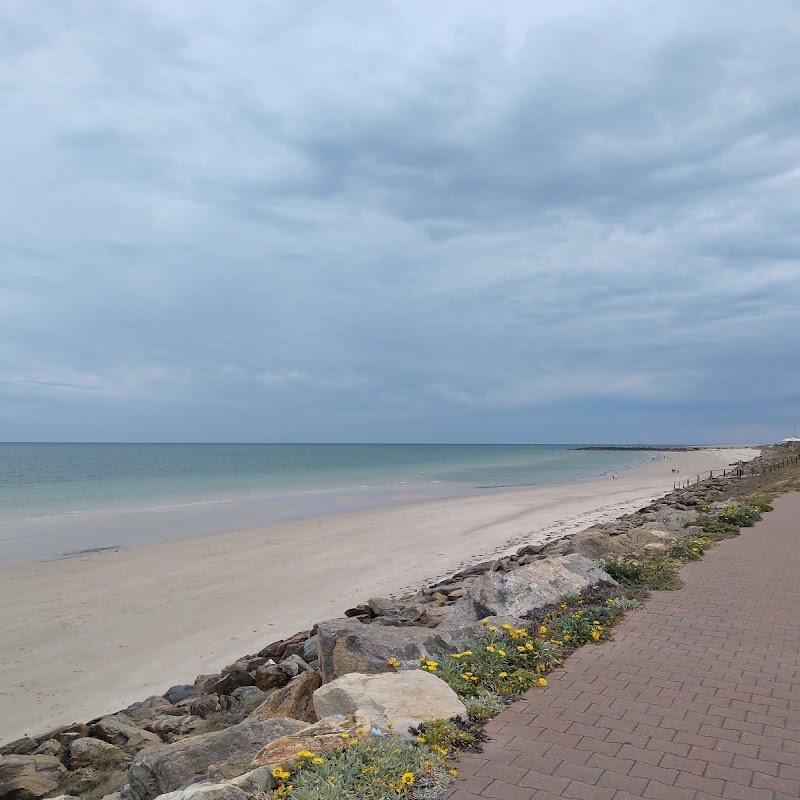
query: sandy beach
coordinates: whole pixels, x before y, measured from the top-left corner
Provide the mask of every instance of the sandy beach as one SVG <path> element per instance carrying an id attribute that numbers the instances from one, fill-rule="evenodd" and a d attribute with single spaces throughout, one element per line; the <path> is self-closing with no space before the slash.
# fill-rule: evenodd
<path id="1" fill-rule="evenodd" d="M 638 468 L 588 482 L 475 497 L 441 500 L 305 519 L 229 533 L 207 535 L 72 558 L 18 565 L 0 570 L 0 742 L 113 711 L 203 673 L 216 671 L 235 658 L 324 619 L 341 615 L 346 607 L 369 597 L 401 592 L 450 573 L 462 566 L 528 543 L 550 540 L 636 509 L 671 490 L 677 468 L 681 478 L 757 456 L 757 450 L 708 449 L 667 455 Z"/>

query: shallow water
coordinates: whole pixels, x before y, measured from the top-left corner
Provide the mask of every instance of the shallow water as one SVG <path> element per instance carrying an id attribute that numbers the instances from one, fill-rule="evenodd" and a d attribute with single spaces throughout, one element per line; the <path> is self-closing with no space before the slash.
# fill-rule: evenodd
<path id="1" fill-rule="evenodd" d="M 575 482 L 632 466 L 651 458 L 642 452 L 580 451 L 573 446 L 489 445 L 149 444 L 0 444 L 0 565 L 103 548 L 151 543 L 178 537 L 258 527 L 279 521 L 522 487 Z"/>

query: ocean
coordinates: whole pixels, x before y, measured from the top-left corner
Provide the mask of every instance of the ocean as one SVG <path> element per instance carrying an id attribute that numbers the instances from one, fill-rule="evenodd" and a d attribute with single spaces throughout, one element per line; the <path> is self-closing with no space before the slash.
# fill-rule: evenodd
<path id="1" fill-rule="evenodd" d="M 70 555 L 85 551 L 163 541 L 169 538 L 253 527 L 291 519 L 433 499 L 581 481 L 639 464 L 651 457 L 644 452 L 582 451 L 571 445 L 227 444 L 0 443 L 0 564 Z M 152 525 L 159 511 L 157 531 Z"/>

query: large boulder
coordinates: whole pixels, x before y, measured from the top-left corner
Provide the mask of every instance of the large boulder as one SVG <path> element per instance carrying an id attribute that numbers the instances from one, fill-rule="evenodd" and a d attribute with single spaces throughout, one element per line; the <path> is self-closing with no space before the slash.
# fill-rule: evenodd
<path id="1" fill-rule="evenodd" d="M 314 693 L 314 706 L 318 717 L 323 718 L 336 715 L 353 715 L 360 712 L 370 719 L 373 725 L 385 731 L 390 730 L 397 735 L 409 737 L 408 729 L 426 721 L 439 718 L 445 719 L 455 716 L 466 716 L 466 708 L 452 689 L 442 680 L 429 672 L 420 669 L 375 675 L 350 673 L 323 686 Z"/>
<path id="2" fill-rule="evenodd" d="M 661 523 L 651 522 L 629 531 L 619 538 L 630 554 L 639 555 L 652 554 L 659 555 L 667 552 L 675 542 L 684 537 L 687 533 L 686 529 L 673 530 L 665 528 Z"/>
<path id="3" fill-rule="evenodd" d="M 613 536 L 600 530 L 590 528 L 577 534 L 567 541 L 567 553 L 576 553 L 594 561 L 601 561 L 608 558 L 623 558 L 629 553 L 625 542 L 620 540 L 625 537 Z"/>
<path id="4" fill-rule="evenodd" d="M 345 716 L 341 715 L 328 717 L 295 734 L 271 742 L 257 754 L 252 764 L 253 768 L 280 766 L 285 769 L 291 769 L 298 760 L 297 753 L 304 751 L 311 752 L 316 755 L 335 749 L 342 749 L 355 740 L 363 740 L 371 738 L 371 721 L 359 711 L 354 715 Z"/>
<path id="5" fill-rule="evenodd" d="M 120 713 L 99 719 L 89 727 L 91 736 L 117 746 L 129 754 L 135 754 L 145 748 L 155 745 L 160 745 L 162 741 L 159 736 L 154 733 L 145 730 L 135 725 L 133 720 L 127 715 Z"/>
<path id="6" fill-rule="evenodd" d="M 7 800 L 35 800 L 53 792 L 57 789 L 61 777 L 66 771 L 59 759 L 49 755 L 8 755 L 0 758 L 0 798 Z"/>
<path id="7" fill-rule="evenodd" d="M 95 766 L 98 761 L 105 767 L 114 764 L 121 764 L 131 760 L 129 756 L 117 746 L 92 737 L 78 738 L 69 745 L 69 760 L 70 770 L 90 766 Z"/>
<path id="8" fill-rule="evenodd" d="M 687 526 L 695 522 L 700 514 L 697 511 L 689 509 L 683 510 L 673 508 L 663 504 L 658 507 L 656 517 L 656 522 L 660 523 L 666 528 L 683 534 Z"/>
<path id="9" fill-rule="evenodd" d="M 374 674 L 389 671 L 388 660 L 394 657 L 405 669 L 418 666 L 420 657 L 427 655 L 435 657 L 458 650 L 465 636 L 460 620 L 452 630 L 435 629 L 420 627 L 387 627 L 363 624 L 357 620 L 349 618 L 332 620 L 319 624 L 318 632 L 319 668 L 324 683 L 349 673 Z M 470 621 L 474 622 L 478 618 L 473 614 Z"/>
<path id="10" fill-rule="evenodd" d="M 478 616 L 503 615 L 525 618 L 537 610 L 556 602 L 565 594 L 577 595 L 584 589 L 602 582 L 617 586 L 615 581 L 592 560 L 578 554 L 570 554 L 544 559 L 505 573 L 487 573 L 472 584 L 466 596 L 459 603 L 471 603 Z"/>
<path id="11" fill-rule="evenodd" d="M 249 800 L 248 796 L 242 789 L 227 783 L 201 783 L 191 785 L 183 789 L 159 795 L 158 800 Z"/>
<path id="12" fill-rule="evenodd" d="M 135 757 L 129 771 L 131 797 L 135 800 L 149 800 L 167 792 L 171 792 L 206 777 L 229 779 L 246 772 L 255 756 L 265 745 L 274 740 L 297 732 L 308 725 L 302 721 L 285 719 L 248 720 L 220 731 L 211 732 L 179 741 L 170 745 L 155 746 L 144 750 Z"/>
<path id="13" fill-rule="evenodd" d="M 251 713 L 249 719 L 265 719 L 279 717 L 287 717 L 308 722 L 314 722 L 318 719 L 315 714 L 312 699 L 314 691 L 321 686 L 321 678 L 315 671 L 302 672 L 285 686 L 272 692 L 261 705 Z"/>

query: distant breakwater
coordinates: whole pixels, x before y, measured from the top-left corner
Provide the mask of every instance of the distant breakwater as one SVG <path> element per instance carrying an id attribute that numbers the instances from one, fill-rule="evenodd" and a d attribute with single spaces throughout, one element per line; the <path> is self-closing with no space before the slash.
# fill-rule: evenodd
<path id="1" fill-rule="evenodd" d="M 582 446 L 574 449 L 581 451 L 611 451 L 634 452 L 684 452 L 699 451 L 707 448 L 700 446 L 666 446 L 662 445 L 656 446 L 634 445 L 600 445 L 596 446 Z"/>

